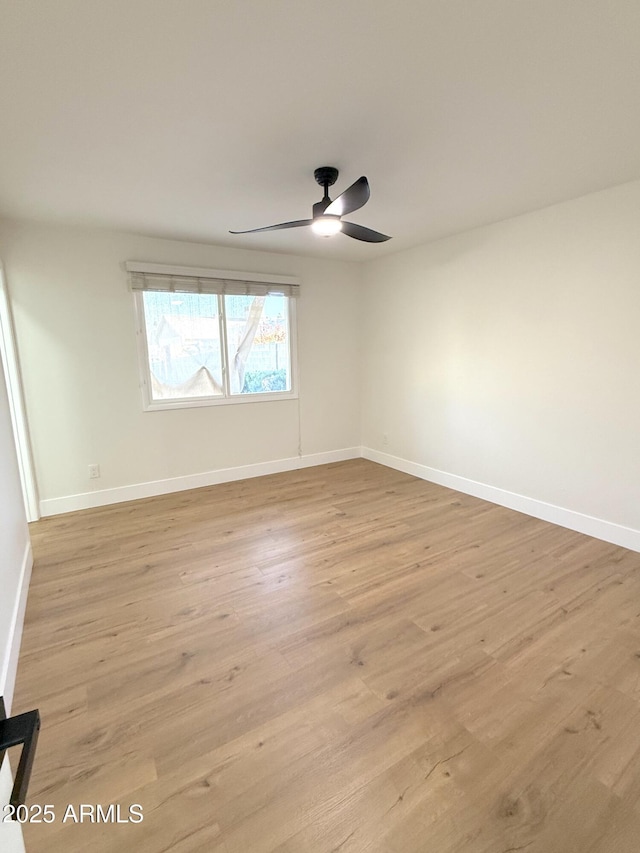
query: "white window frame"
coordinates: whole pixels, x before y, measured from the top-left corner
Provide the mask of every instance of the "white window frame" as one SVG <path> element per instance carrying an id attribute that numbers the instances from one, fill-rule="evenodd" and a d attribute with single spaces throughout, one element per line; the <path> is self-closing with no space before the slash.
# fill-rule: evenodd
<path id="1" fill-rule="evenodd" d="M 151 380 L 143 295 L 144 291 L 137 290 L 133 292 L 135 312 L 139 375 L 144 411 L 155 411 L 198 407 L 270 402 L 298 399 L 297 317 L 296 306 L 297 299 L 288 295 L 288 334 L 290 354 L 290 390 L 230 395 L 227 357 L 226 326 L 224 320 L 224 295 L 218 295 L 220 334 L 224 396 L 212 396 L 154 400 L 151 391 Z M 299 279 L 293 277 L 185 267 L 178 267 L 147 263 L 127 262 L 124 267 L 131 273 L 142 273 L 199 278 L 216 278 L 231 281 L 254 281 L 272 284 L 299 285 Z"/>

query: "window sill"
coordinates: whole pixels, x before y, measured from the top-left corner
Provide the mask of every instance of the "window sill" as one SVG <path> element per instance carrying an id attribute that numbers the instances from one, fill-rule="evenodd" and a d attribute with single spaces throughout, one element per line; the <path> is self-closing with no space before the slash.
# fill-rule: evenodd
<path id="1" fill-rule="evenodd" d="M 155 400 L 144 405 L 144 412 L 165 411 L 173 409 L 194 408 L 216 406 L 239 405 L 251 403 L 262 403 L 298 399 L 298 392 L 273 392 L 266 394 L 247 394 L 230 397 L 215 398 L 211 397 L 174 400 Z"/>

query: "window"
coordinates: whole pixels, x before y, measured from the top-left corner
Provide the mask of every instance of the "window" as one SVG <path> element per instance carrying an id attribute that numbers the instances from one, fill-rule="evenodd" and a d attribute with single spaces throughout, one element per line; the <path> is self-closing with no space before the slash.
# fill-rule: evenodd
<path id="1" fill-rule="evenodd" d="M 296 280 L 258 281 L 248 280 L 245 274 L 166 267 L 158 265 L 129 263 L 130 287 L 135 292 L 145 408 L 154 409 L 295 398 L 295 300 L 298 290 Z"/>

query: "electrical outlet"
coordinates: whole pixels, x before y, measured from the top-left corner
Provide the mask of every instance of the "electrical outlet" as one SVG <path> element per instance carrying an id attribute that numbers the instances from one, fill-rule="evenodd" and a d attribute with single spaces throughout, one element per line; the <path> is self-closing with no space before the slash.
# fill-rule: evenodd
<path id="1" fill-rule="evenodd" d="M 91 464 L 87 467 L 89 467 L 89 479 L 95 479 L 100 478 L 100 466 L 97 464 Z"/>

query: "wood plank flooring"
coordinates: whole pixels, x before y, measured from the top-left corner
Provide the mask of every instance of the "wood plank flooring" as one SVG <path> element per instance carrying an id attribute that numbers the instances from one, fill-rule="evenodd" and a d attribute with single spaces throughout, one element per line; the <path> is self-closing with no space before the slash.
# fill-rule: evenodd
<path id="1" fill-rule="evenodd" d="M 32 526 L 35 562 L 18 675 L 14 712 L 40 706 L 43 724 L 29 802 L 55 806 L 55 824 L 25 826 L 28 853 L 452 853 L 637 853 L 640 846 L 640 555 L 410 477 L 367 461 L 357 460 L 50 518 Z M 120 804 L 123 818 L 133 802 L 144 808 L 143 823 L 61 823 L 67 804 Z"/>

